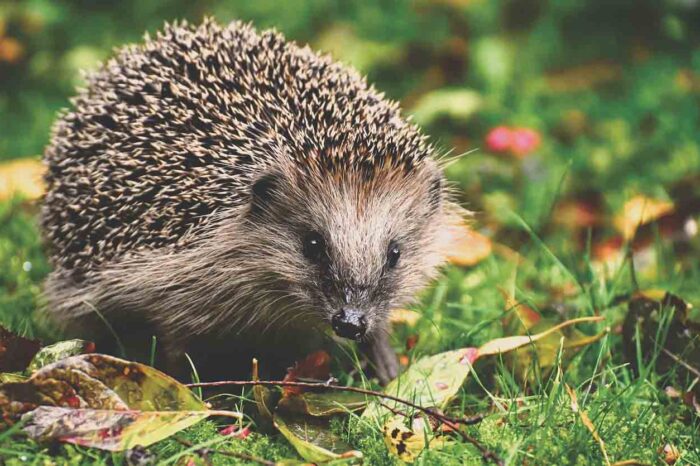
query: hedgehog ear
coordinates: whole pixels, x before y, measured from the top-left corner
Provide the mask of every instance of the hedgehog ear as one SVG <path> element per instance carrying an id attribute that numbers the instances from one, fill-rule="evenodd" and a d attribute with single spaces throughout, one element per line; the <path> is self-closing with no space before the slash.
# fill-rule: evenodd
<path id="1" fill-rule="evenodd" d="M 263 212 L 273 199 L 274 193 L 277 189 L 279 182 L 277 175 L 270 173 L 258 177 L 252 184 L 251 189 L 251 213 L 259 213 Z"/>

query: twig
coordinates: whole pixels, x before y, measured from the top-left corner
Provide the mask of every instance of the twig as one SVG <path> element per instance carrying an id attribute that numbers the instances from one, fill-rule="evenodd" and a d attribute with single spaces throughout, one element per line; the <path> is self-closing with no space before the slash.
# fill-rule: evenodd
<path id="1" fill-rule="evenodd" d="M 503 463 L 494 453 L 490 451 L 475 439 L 461 430 L 459 424 L 447 421 L 443 423 L 450 428 L 452 432 L 455 432 L 461 436 L 463 440 L 475 446 L 479 450 L 482 455 L 482 458 L 486 461 L 490 460 L 499 466 L 503 466 Z M 379 404 L 394 414 L 407 417 L 407 415 L 396 409 L 391 407 L 383 402 L 379 401 Z"/>
<path id="2" fill-rule="evenodd" d="M 473 425 L 482 421 L 485 416 L 476 416 L 472 418 L 458 417 L 450 417 L 431 408 L 426 408 L 401 398 L 395 396 L 372 390 L 357 387 L 339 386 L 324 382 L 275 381 L 258 381 L 228 381 L 206 382 L 187 384 L 189 388 L 208 387 L 231 386 L 256 386 L 256 385 L 277 387 L 282 386 L 315 389 L 325 389 L 358 393 L 389 400 L 403 404 L 409 407 L 422 412 L 429 416 L 453 427 L 461 425 Z M 490 460 L 499 465 L 503 464 L 502 460 L 494 453 L 489 450 L 475 439 L 457 429 L 464 440 L 476 446 L 482 454 L 484 460 Z"/>
<path id="3" fill-rule="evenodd" d="M 214 453 L 245 460 L 255 462 L 267 466 L 275 466 L 275 463 L 267 460 L 243 453 L 221 450 L 206 447 L 201 450 L 207 453 Z M 173 439 L 184 446 L 190 448 L 195 447 L 195 444 L 187 440 L 177 436 L 174 436 Z"/>
<path id="4" fill-rule="evenodd" d="M 484 461 L 491 461 L 499 466 L 503 466 L 504 462 L 493 452 L 489 450 L 480 442 L 463 431 L 458 424 L 456 424 L 449 422 L 444 423 L 447 425 L 460 435 L 465 441 L 471 444 L 477 448 L 481 454 Z"/>
<path id="5" fill-rule="evenodd" d="M 442 421 L 446 421 L 459 424 L 471 425 L 476 424 L 482 421 L 485 416 L 476 416 L 472 418 L 456 417 L 447 416 L 431 408 L 426 408 L 404 399 L 380 392 L 363 388 L 334 385 L 324 382 L 275 381 L 254 381 L 228 381 L 206 382 L 186 384 L 189 388 L 226 386 L 253 386 L 257 385 L 266 386 L 284 386 L 314 389 L 327 389 L 339 391 L 353 392 L 390 400 L 400 403 L 434 417 Z"/>
<path id="6" fill-rule="evenodd" d="M 379 404 L 386 409 L 396 416 L 399 416 L 408 417 L 407 413 L 402 412 L 397 409 L 392 407 L 387 404 L 380 401 L 378 401 Z"/>
<path id="7" fill-rule="evenodd" d="M 686 362 L 681 358 L 672 352 L 666 349 L 667 348 L 662 348 L 663 352 L 669 356 L 686 369 L 700 379 L 700 371 Z"/>

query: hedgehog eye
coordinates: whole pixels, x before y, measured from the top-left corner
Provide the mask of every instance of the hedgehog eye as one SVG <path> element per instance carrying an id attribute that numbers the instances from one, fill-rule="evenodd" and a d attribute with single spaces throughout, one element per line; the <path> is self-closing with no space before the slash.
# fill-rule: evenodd
<path id="1" fill-rule="evenodd" d="M 393 240 L 389 245 L 387 256 L 387 264 L 389 268 L 395 268 L 399 260 L 401 253 L 399 245 Z"/>
<path id="2" fill-rule="evenodd" d="M 318 263 L 325 254 L 325 242 L 322 236 L 317 232 L 313 231 L 306 234 L 303 240 L 303 253 L 305 257 L 315 263 Z"/>

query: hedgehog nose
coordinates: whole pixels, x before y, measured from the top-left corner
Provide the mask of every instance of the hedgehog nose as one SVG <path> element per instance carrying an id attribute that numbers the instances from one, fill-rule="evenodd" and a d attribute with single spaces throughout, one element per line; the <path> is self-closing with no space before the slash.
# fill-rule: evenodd
<path id="1" fill-rule="evenodd" d="M 335 332 L 339 336 L 355 340 L 359 340 L 364 336 L 367 329 L 367 322 L 364 313 L 354 308 L 343 308 L 332 317 L 332 326 Z"/>

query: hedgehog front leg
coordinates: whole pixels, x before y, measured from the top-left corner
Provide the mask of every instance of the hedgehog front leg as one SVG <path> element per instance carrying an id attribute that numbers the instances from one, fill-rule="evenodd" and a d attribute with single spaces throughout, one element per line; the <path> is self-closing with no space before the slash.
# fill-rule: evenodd
<path id="1" fill-rule="evenodd" d="M 399 363 L 395 352 L 390 343 L 389 333 L 385 332 L 379 332 L 369 340 L 361 345 L 362 351 L 366 354 L 375 373 L 379 381 L 382 385 L 386 385 L 398 375 L 399 371 Z"/>

